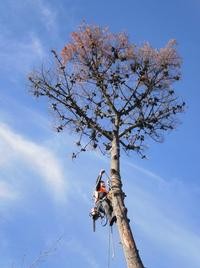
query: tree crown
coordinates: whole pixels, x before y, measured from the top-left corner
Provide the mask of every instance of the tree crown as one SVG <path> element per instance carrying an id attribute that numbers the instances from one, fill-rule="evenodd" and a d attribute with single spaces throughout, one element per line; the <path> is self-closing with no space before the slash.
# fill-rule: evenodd
<path id="1" fill-rule="evenodd" d="M 86 150 L 89 144 L 95 148 L 99 147 L 103 153 L 110 149 L 112 139 L 114 134 L 118 136 L 120 144 L 125 151 L 135 150 L 142 156 L 146 138 L 150 137 L 157 141 L 162 141 L 164 132 L 175 128 L 177 124 L 176 114 L 184 110 L 185 103 L 179 100 L 172 87 L 173 83 L 180 79 L 180 74 L 181 60 L 176 50 L 176 40 L 170 40 L 165 47 L 158 50 L 153 48 L 147 43 L 139 47 L 129 41 L 128 37 L 125 33 L 113 34 L 108 29 L 84 24 L 80 26 L 78 30 L 72 33 L 70 42 L 64 47 L 60 56 L 54 51 L 52 51 L 56 61 L 56 68 L 52 71 L 42 69 L 38 72 L 32 73 L 30 77 L 31 84 L 34 95 L 38 96 L 47 96 L 51 102 L 51 106 L 58 116 L 60 124 L 57 130 L 60 131 L 67 127 L 79 134 L 79 139 L 76 145 L 81 146 L 82 152 Z M 83 136 L 88 138 L 88 143 L 83 146 L 81 140 Z"/>

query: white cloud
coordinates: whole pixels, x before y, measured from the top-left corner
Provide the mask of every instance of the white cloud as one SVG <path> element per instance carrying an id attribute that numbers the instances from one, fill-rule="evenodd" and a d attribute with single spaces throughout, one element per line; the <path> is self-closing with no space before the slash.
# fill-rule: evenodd
<path id="1" fill-rule="evenodd" d="M 177 261 L 179 260 L 192 265 L 190 267 L 200 267 L 200 257 L 199 252 L 200 244 L 200 240 L 194 228 L 190 229 L 192 218 L 191 220 L 192 215 L 190 209 L 198 198 L 195 194 L 194 189 L 180 181 L 176 180 L 170 180 L 168 181 L 155 173 L 148 170 L 142 167 L 126 162 L 127 165 L 133 167 L 133 173 L 137 170 L 137 175 L 133 176 L 133 185 L 127 189 L 126 193 L 128 197 L 129 216 L 131 215 L 140 230 L 164 251 L 177 257 Z M 195 215 L 198 219 L 198 210 Z"/>
<path id="2" fill-rule="evenodd" d="M 32 35 L 30 39 L 31 42 L 26 47 L 27 50 L 31 50 L 29 51 L 32 52 L 34 56 L 38 56 L 41 60 L 43 58 L 45 54 L 43 46 L 40 39 L 37 37 L 33 35 Z"/>
<path id="3" fill-rule="evenodd" d="M 155 173 L 142 167 L 126 161 L 125 164 L 126 164 L 140 172 L 147 176 L 153 178 L 151 179 L 155 179 L 160 182 L 165 183 L 165 182 L 164 178 L 163 178 Z"/>
<path id="4" fill-rule="evenodd" d="M 15 191 L 17 190 L 12 189 L 12 187 L 7 183 L 3 181 L 0 181 L 0 200 L 2 201 L 6 200 L 7 201 L 11 201 L 15 200 L 18 196 L 17 192 Z"/>
<path id="5" fill-rule="evenodd" d="M 42 20 L 47 29 L 52 32 L 54 30 L 56 30 L 57 25 L 56 18 L 57 14 L 56 14 L 55 10 L 53 10 L 50 6 L 48 2 L 48 6 L 43 0 L 36 0 L 38 1 L 33 1 L 35 2 L 31 4 L 35 4 L 37 7 L 37 9 L 39 12 Z"/>
<path id="6" fill-rule="evenodd" d="M 98 268 L 100 267 L 93 255 L 91 251 L 88 249 L 79 241 L 76 239 L 74 238 L 67 241 L 65 241 L 65 245 L 67 248 L 67 250 L 71 250 L 69 251 L 77 253 L 84 259 L 88 266 L 89 267 L 94 268 Z"/>
<path id="7" fill-rule="evenodd" d="M 40 39 L 34 34 L 33 33 L 29 33 L 24 40 L 20 40 L 15 39 L 4 33 L 3 32 L 0 38 L 0 57 L 2 61 L 4 63 L 0 68 L 3 71 L 9 71 L 10 73 L 10 70 L 18 72 L 24 72 L 22 73 L 29 71 L 35 62 L 38 62 L 38 58 L 41 62 L 45 55 L 45 50 Z"/>
<path id="8" fill-rule="evenodd" d="M 66 186 L 65 179 L 63 175 L 63 171 L 61 166 L 55 155 L 48 149 L 43 146 L 37 144 L 12 131 L 7 125 L 0 123 L 0 138 L 4 145 L 4 153 L 7 147 L 7 159 L 9 155 L 12 159 L 10 160 L 15 161 L 16 157 L 22 160 L 28 164 L 28 167 L 33 169 L 40 174 L 46 185 L 51 191 L 56 199 L 64 201 L 66 193 Z"/>
<path id="9" fill-rule="evenodd" d="M 132 204 L 131 208 L 134 212 L 134 218 L 135 222 L 140 229 L 144 232 L 146 237 L 148 237 L 156 244 L 164 251 L 169 253 L 177 257 L 177 261 L 182 260 L 191 264 L 191 267 L 200 267 L 200 257 L 199 253 L 200 243 L 200 239 L 194 231 L 189 229 L 186 222 L 178 220 L 168 213 L 165 213 L 165 209 L 168 210 L 165 205 L 162 204 L 163 202 L 162 198 L 153 200 L 151 197 L 149 192 L 145 194 L 145 190 L 139 189 L 141 190 L 132 191 L 132 193 L 135 197 L 130 199 Z M 174 210 L 177 214 L 181 211 Z M 179 208 L 181 210 L 185 208 Z"/>

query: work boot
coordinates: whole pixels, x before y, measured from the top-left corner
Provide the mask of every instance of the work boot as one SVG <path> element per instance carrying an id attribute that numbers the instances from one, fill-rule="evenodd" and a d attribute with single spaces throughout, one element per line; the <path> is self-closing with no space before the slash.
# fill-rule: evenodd
<path id="1" fill-rule="evenodd" d="M 117 220 L 116 216 L 113 216 L 110 221 L 110 226 L 112 226 L 114 222 L 118 221 Z"/>

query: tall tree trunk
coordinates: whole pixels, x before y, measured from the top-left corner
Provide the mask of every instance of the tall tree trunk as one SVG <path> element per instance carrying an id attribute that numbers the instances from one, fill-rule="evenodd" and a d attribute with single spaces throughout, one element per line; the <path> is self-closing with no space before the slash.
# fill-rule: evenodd
<path id="1" fill-rule="evenodd" d="M 124 203 L 124 199 L 125 195 L 122 189 L 122 184 L 120 174 L 120 147 L 118 135 L 118 131 L 114 131 L 111 152 L 111 174 L 112 196 L 112 201 L 114 212 L 117 218 L 117 225 L 121 241 L 123 248 L 126 261 L 128 268 L 144 268 L 137 249 L 132 233 L 127 215 L 127 210 Z"/>

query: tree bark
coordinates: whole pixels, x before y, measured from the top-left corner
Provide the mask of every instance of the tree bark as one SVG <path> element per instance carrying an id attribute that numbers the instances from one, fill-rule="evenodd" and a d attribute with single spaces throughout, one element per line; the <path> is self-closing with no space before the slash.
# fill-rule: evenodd
<path id="1" fill-rule="evenodd" d="M 122 189 L 122 184 L 120 174 L 120 145 L 119 141 L 118 132 L 114 130 L 111 152 L 111 179 L 112 199 L 112 203 L 114 212 L 117 218 L 117 225 L 125 257 L 128 268 L 144 268 L 143 264 L 139 255 L 132 233 L 127 215 L 127 210 L 124 203 L 124 199 L 125 195 Z"/>

